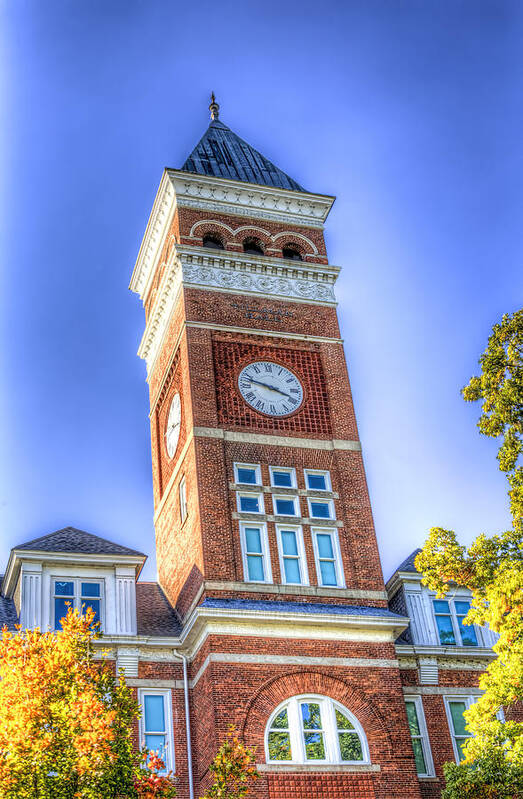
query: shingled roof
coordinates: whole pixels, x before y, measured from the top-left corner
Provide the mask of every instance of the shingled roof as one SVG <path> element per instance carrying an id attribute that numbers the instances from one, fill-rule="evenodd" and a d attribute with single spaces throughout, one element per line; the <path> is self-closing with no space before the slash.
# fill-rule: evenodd
<path id="1" fill-rule="evenodd" d="M 73 553 L 127 555 L 145 557 L 143 553 L 115 543 L 90 533 L 71 527 L 67 527 L 21 544 L 12 549 L 19 550 L 27 550 L 41 552 L 68 552 Z"/>
<path id="2" fill-rule="evenodd" d="M 15 630 L 15 625 L 19 623 L 18 615 L 15 606 L 13 599 L 0 595 L 0 631 L 4 626 L 11 630 Z M 0 575 L 0 585 L 2 585 L 3 575 Z"/>
<path id="3" fill-rule="evenodd" d="M 178 636 L 181 630 L 181 625 L 175 612 L 169 603 L 158 583 L 152 582 L 136 582 L 137 629 L 138 635 L 157 636 Z"/>
<path id="4" fill-rule="evenodd" d="M 400 564 L 396 570 L 398 572 L 404 572 L 419 573 L 415 566 L 414 561 L 417 555 L 421 552 L 421 548 L 417 548 Z"/>
<path id="5" fill-rule="evenodd" d="M 184 171 L 273 187 L 303 192 L 306 191 L 299 184 L 236 134 L 217 118 L 212 120 L 207 130 L 181 168 Z"/>

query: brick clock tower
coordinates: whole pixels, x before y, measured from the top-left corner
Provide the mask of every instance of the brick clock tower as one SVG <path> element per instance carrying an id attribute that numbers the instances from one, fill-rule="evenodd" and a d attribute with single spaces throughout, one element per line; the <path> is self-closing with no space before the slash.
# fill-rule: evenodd
<path id="1" fill-rule="evenodd" d="M 351 393 L 336 311 L 334 287 L 340 269 L 328 263 L 322 228 L 335 198 L 308 192 L 223 124 L 213 96 L 210 126 L 181 169 L 165 169 L 130 284 L 145 305 L 146 325 L 138 353 L 146 362 L 149 387 L 157 558 L 160 585 L 181 621 L 180 649 L 189 667 L 192 790 L 183 780 L 180 796 L 201 795 L 209 781 L 208 766 L 229 724 L 235 724 L 248 745 L 255 746 L 261 775 L 255 796 L 276 799 L 401 799 L 420 795 L 394 643 L 408 620 L 388 610 Z M 186 723 L 174 707 L 175 747 Z M 176 771 L 183 775 L 187 765 L 178 759 Z"/>

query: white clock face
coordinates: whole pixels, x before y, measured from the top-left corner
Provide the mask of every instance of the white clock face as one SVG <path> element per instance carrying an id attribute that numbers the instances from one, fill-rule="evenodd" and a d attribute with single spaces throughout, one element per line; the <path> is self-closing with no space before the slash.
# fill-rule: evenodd
<path id="1" fill-rule="evenodd" d="M 303 388 L 297 377 L 289 370 L 279 364 L 268 361 L 260 361 L 251 363 L 242 369 L 238 378 L 238 384 L 239 390 L 244 400 L 257 411 L 272 416 L 285 416 L 297 410 L 302 404 L 304 395 Z"/>
<path id="2" fill-rule="evenodd" d="M 181 416 L 181 402 L 179 393 L 176 393 L 172 400 L 168 416 L 165 437 L 167 452 L 171 459 L 175 454 L 180 434 Z"/>

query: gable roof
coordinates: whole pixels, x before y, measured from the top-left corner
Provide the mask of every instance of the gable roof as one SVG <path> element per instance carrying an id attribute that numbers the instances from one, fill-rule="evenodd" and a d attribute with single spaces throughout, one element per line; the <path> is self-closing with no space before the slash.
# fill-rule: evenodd
<path id="1" fill-rule="evenodd" d="M 144 554 L 133 549 L 120 545 L 98 536 L 72 527 L 67 527 L 13 547 L 14 550 L 26 550 L 41 552 L 64 552 L 88 554 L 108 554 L 136 556 L 146 558 Z"/>
<path id="2" fill-rule="evenodd" d="M 211 176 L 302 192 L 306 191 L 300 185 L 235 133 L 217 118 L 212 120 L 207 130 L 181 168 L 182 171 Z"/>

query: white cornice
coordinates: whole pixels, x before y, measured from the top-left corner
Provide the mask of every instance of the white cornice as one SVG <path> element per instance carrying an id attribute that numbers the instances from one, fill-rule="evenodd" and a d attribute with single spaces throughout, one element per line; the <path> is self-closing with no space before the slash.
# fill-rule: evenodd
<path id="1" fill-rule="evenodd" d="M 6 596 L 11 596 L 16 584 L 19 572 L 23 563 L 35 563 L 39 564 L 64 563 L 77 565 L 86 564 L 90 566 L 106 566 L 113 569 L 116 564 L 133 566 L 137 578 L 147 558 L 145 555 L 105 554 L 62 552 L 46 552 L 34 550 L 19 550 L 15 549 L 11 551 L 9 561 L 3 581 L 3 591 Z"/>
<path id="2" fill-rule="evenodd" d="M 341 269 L 336 266 L 286 261 L 282 259 L 213 250 L 178 244 L 171 254 L 141 341 L 138 352 L 139 356 L 146 361 L 148 374 L 151 373 L 180 290 L 181 286 L 245 295 L 257 296 L 275 300 L 285 300 L 331 306 L 335 306 L 334 284 Z M 141 296 L 146 296 L 147 286 Z"/>
<path id="3" fill-rule="evenodd" d="M 333 197 L 262 186 L 219 178 L 198 175 L 178 170 L 166 169 L 163 174 L 146 229 L 130 282 L 130 289 L 140 295 L 143 302 L 148 293 L 162 247 L 177 206 L 240 216 L 276 221 L 293 226 L 303 226 L 321 229 L 334 201 Z"/>
<path id="4" fill-rule="evenodd" d="M 331 196 L 260 185 L 211 176 L 205 176 L 179 170 L 168 169 L 167 172 L 175 188 L 179 204 L 185 207 L 201 208 L 239 216 L 254 216 L 258 218 L 277 221 L 298 226 L 322 228 L 335 199 Z"/>

